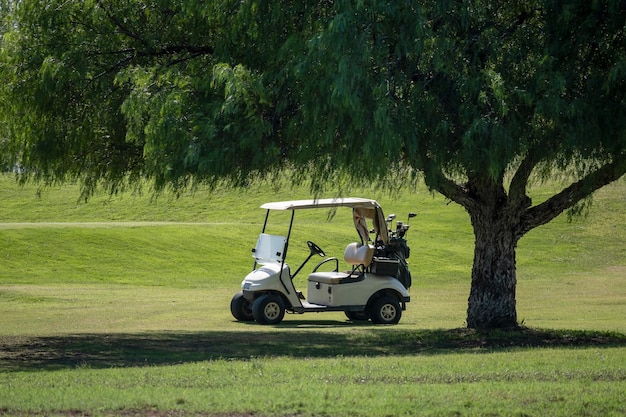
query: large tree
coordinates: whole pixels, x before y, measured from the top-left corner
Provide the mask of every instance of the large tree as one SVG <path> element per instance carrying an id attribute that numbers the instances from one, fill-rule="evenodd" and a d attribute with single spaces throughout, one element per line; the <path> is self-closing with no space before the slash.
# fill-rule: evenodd
<path id="1" fill-rule="evenodd" d="M 468 211 L 475 234 L 475 253 L 467 316 L 469 328 L 516 327 L 516 247 L 520 237 L 588 198 L 596 190 L 626 173 L 626 9 L 620 0 L 422 1 L 331 0 L 321 1 L 162 0 L 134 1 L 5 0 L 0 66 L 0 135 L 4 152 L 23 175 L 49 181 L 82 178 L 87 193 L 100 183 L 116 189 L 144 177 L 155 179 L 156 188 L 223 181 L 242 186 L 249 178 L 288 172 L 296 181 L 308 175 L 318 194 L 331 179 L 383 182 L 392 178 L 408 183 L 418 178 Z M 571 179 L 571 184 L 545 201 L 534 205 L 527 193 L 529 179 L 558 175 Z"/>

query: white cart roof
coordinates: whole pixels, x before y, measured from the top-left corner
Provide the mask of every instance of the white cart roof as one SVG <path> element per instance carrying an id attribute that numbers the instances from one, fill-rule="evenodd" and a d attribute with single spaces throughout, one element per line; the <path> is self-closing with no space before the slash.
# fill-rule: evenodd
<path id="1" fill-rule="evenodd" d="M 379 208 L 380 206 L 375 200 L 351 197 L 352 198 L 332 198 L 312 200 L 298 200 L 266 203 L 261 206 L 262 209 L 279 210 L 292 210 L 299 209 L 322 208 L 342 207 L 361 208 Z"/>
<path id="2" fill-rule="evenodd" d="M 355 226 L 364 243 L 369 242 L 369 234 L 366 219 L 371 219 L 373 222 L 374 230 L 378 238 L 388 244 L 389 237 L 384 215 L 381 207 L 376 200 L 361 198 L 351 197 L 349 198 L 332 198 L 312 200 L 298 200 L 266 203 L 261 206 L 262 209 L 273 210 L 287 210 L 340 207 L 348 207 L 353 209 L 353 217 Z"/>

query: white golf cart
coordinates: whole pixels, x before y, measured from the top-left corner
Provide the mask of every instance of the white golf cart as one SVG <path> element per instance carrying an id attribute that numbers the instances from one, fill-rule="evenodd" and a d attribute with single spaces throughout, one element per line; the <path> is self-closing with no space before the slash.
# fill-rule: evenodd
<path id="1" fill-rule="evenodd" d="M 408 223 L 397 221 L 395 230 L 389 230 L 395 215 L 385 218 L 380 205 L 374 200 L 359 198 L 340 198 L 335 199 L 303 200 L 267 203 L 260 207 L 267 210 L 263 229 L 252 252 L 255 260 L 253 271 L 244 278 L 241 290 L 231 300 L 231 314 L 239 321 L 255 321 L 261 324 L 276 324 L 282 322 L 285 312 L 294 313 L 344 311 L 349 320 L 369 320 L 378 324 L 393 324 L 398 323 L 410 297 L 408 289 L 411 285 L 411 277 L 406 260 L 410 252 L 404 237 L 409 227 Z M 345 272 L 339 271 L 339 261 L 335 256 L 322 260 L 308 277 L 307 298 L 294 287 L 293 279 L 314 255 L 326 256 L 323 250 L 311 241 L 307 241 L 310 254 L 293 274 L 286 262 L 286 258 L 295 212 L 304 209 L 333 209 L 337 207 L 352 208 L 354 223 L 361 241 L 348 244 L 344 253 L 344 260 L 349 266 Z M 265 233 L 270 213 L 275 210 L 291 210 L 290 222 L 286 236 Z M 329 262 L 335 262 L 334 270 L 327 272 L 318 271 L 319 267 Z M 371 231 L 368 227 L 368 219 L 373 227 Z M 370 239 L 370 233 L 375 233 L 374 239 Z M 410 213 L 409 219 L 416 214 Z"/>

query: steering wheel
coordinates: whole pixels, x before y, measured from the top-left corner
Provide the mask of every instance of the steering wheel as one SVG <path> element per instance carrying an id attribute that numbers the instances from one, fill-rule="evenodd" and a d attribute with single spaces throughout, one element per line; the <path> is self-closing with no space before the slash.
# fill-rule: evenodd
<path id="1" fill-rule="evenodd" d="M 317 245 L 311 241 L 307 241 L 307 244 L 311 253 L 312 254 L 316 254 L 322 257 L 325 257 L 326 255 L 324 251 Z"/>

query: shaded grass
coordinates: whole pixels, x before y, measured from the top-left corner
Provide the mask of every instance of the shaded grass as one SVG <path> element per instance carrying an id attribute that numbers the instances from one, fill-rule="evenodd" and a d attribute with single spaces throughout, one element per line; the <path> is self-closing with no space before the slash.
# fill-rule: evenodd
<path id="1" fill-rule="evenodd" d="M 92 369 L 181 364 L 217 360 L 247 360 L 260 357 L 287 357 L 304 359 L 342 357 L 375 357 L 449 354 L 466 352 L 489 353 L 515 348 L 598 347 L 626 347 L 626 335 L 617 332 L 535 329 L 524 328 L 516 330 L 482 332 L 465 329 L 406 330 L 380 329 L 368 324 L 359 324 L 357 331 L 330 332 L 311 329 L 303 330 L 297 328 L 302 322 L 292 320 L 281 325 L 282 331 L 247 332 L 235 331 L 176 332 L 153 332 L 133 334 L 83 334 L 40 337 L 17 336 L 0 338 L 0 368 L 6 371 L 48 371 L 84 367 Z M 317 326 L 354 329 L 355 323 L 328 321 L 319 321 Z M 626 369 L 622 369 L 623 377 L 626 381 Z"/>

